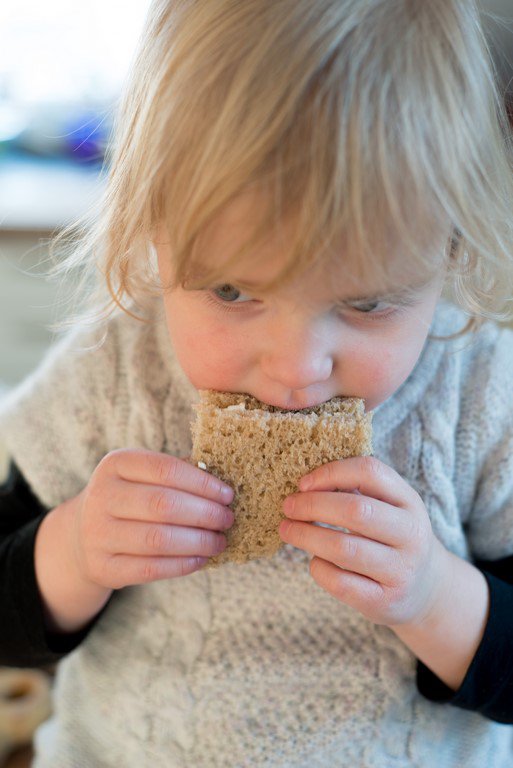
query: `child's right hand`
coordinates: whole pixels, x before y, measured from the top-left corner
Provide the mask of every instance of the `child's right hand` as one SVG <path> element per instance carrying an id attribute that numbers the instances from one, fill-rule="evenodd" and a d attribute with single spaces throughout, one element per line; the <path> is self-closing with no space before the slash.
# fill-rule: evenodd
<path id="1" fill-rule="evenodd" d="M 71 525 L 72 549 L 80 577 L 86 582 L 111 589 L 190 574 L 204 565 L 208 558 L 223 551 L 226 546 L 226 538 L 222 532 L 233 524 L 233 513 L 227 506 L 233 499 L 233 491 L 213 475 L 179 458 L 143 449 L 121 449 L 109 453 L 99 463 L 85 488 L 73 501 L 74 514 Z M 223 495 L 223 488 L 229 491 Z"/>

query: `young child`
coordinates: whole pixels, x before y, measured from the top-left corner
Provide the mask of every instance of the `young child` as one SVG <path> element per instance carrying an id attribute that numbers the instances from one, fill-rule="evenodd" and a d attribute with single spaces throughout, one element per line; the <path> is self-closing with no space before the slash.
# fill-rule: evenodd
<path id="1" fill-rule="evenodd" d="M 504 768 L 513 762 L 513 676 L 511 668 L 513 577 L 513 333 L 495 322 L 508 317 L 513 275 L 511 142 L 474 0 L 154 0 L 116 121 L 106 195 L 85 229 L 72 228 L 72 247 L 55 275 L 85 268 L 77 287 L 86 300 L 38 369 L 1 402 L 0 435 L 11 456 L 11 473 L 2 493 L 2 664 L 30 666 L 58 661 L 53 716 L 36 731 L 34 768 L 169 768 L 358 766 Z M 225 548 L 233 490 L 190 462 L 190 425 L 199 388 L 245 393 L 285 409 L 302 409 L 340 395 L 362 397 L 373 416 L 374 456 L 331 462 L 311 472 L 284 504 L 283 547 L 275 557 L 205 570 L 206 559 Z"/>

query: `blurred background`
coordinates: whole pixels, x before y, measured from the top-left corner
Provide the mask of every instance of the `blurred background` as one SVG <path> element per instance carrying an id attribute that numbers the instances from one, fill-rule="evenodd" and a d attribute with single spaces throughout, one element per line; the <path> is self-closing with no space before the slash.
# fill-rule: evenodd
<path id="1" fill-rule="evenodd" d="M 44 325 L 51 321 L 55 287 L 37 275 L 43 271 L 46 252 L 40 241 L 84 212 L 102 184 L 101 166 L 112 121 L 112 116 L 150 0 L 127 3 L 120 0 L 90 0 L 85 6 L 66 0 L 0 0 L 0 381 L 9 387 L 20 380 L 41 358 L 51 335 Z"/>
<path id="2" fill-rule="evenodd" d="M 86 211 L 105 183 L 102 165 L 111 127 L 112 117 L 150 0 L 128 3 L 121 0 L 90 0 L 85 6 L 66 0 L 1 0 L 0 9 L 0 392 L 18 383 L 38 364 L 53 337 L 48 325 L 60 318 L 56 304 L 57 286 L 45 279 L 48 238 Z M 494 55 L 502 94 L 513 118 L 513 0 L 481 0 L 486 29 Z M 0 765 L 12 768 L 29 765 L 32 753 L 28 737 L 26 747 L 9 748 L 6 723 L 13 708 L 26 705 L 30 692 L 30 680 L 11 687 L 1 685 L 3 671 L 0 667 Z M 0 482 L 8 464 L 0 448 Z"/>

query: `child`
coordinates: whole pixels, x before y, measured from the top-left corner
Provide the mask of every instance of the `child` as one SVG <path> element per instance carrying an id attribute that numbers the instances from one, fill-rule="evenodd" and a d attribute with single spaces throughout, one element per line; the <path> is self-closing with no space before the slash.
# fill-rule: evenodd
<path id="1" fill-rule="evenodd" d="M 513 271 L 511 145 L 478 15 L 473 0 L 154 0 L 116 124 L 107 191 L 95 217 L 55 274 L 86 266 L 79 287 L 87 300 L 38 369 L 1 403 L 0 434 L 11 455 L 11 475 L 3 490 L 2 609 L 6 624 L 1 663 L 24 666 L 58 661 L 53 716 L 36 731 L 34 768 L 273 766 L 510 766 L 513 761 L 511 643 L 513 636 L 513 410 L 509 393 L 513 374 L 513 334 L 493 321 L 508 317 Z M 283 409 L 302 409 L 339 395 L 362 397 L 373 414 L 375 455 L 329 463 L 310 473 L 284 504 L 283 548 L 275 557 L 204 570 L 206 558 L 224 549 L 233 490 L 190 462 L 192 406 L 200 389 L 245 392 Z"/>

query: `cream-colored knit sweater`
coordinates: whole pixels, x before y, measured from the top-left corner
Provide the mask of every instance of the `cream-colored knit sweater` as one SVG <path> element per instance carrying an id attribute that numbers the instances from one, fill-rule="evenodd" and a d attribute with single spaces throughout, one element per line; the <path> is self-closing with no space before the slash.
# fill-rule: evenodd
<path id="1" fill-rule="evenodd" d="M 121 589 L 83 643 L 59 663 L 54 696 L 55 715 L 37 731 L 34 768 L 232 768 L 274 767 L 424 768 L 512 768 L 513 729 L 456 707 L 432 703 L 419 694 L 415 681 L 416 659 L 388 628 L 374 625 L 323 591 L 309 575 L 307 554 L 287 545 L 274 558 L 198 572 L 188 577 Z M 513 553 L 513 443 L 511 385 L 513 378 L 513 332 L 487 324 L 473 341 L 428 341 L 413 373 L 393 397 L 374 411 L 374 454 L 394 468 L 423 496 L 436 534 L 449 549 L 463 557 L 497 558 Z M 175 360 L 160 310 L 155 310 L 155 323 L 147 327 L 120 313 L 111 322 L 105 343 L 97 349 L 81 350 L 95 339 L 76 331 L 57 343 L 41 366 L 1 404 L 0 435 L 41 502 L 50 507 L 79 493 L 104 453 L 119 447 L 143 447 L 187 458 L 191 449 L 190 425 L 196 393 Z M 461 311 L 440 303 L 431 331 L 441 335 L 459 329 L 466 321 Z"/>

